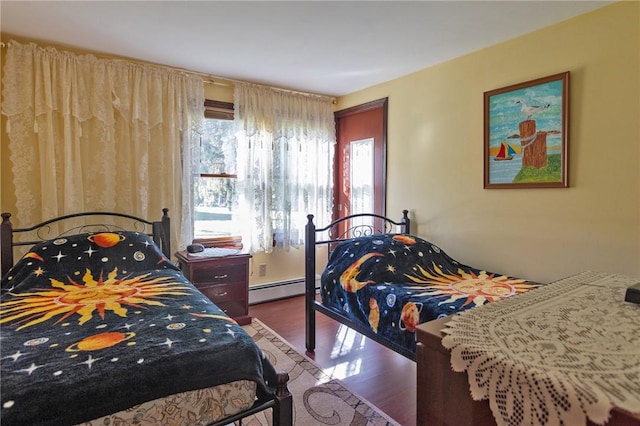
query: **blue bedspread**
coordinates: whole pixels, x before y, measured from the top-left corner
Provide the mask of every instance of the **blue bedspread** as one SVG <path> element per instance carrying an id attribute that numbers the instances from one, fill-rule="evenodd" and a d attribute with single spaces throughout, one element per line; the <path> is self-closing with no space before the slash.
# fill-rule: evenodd
<path id="1" fill-rule="evenodd" d="M 140 403 L 180 392 L 204 388 L 239 380 L 250 380 L 258 383 L 258 396 L 264 397 L 271 393 L 275 380 L 275 371 L 246 332 L 194 287 L 173 263 L 168 260 L 148 236 L 130 231 L 76 235 L 36 244 L 1 281 L 0 317 L 1 417 L 3 425 L 75 424 L 125 409 Z"/>
<path id="2" fill-rule="evenodd" d="M 370 329 L 393 347 L 405 348 L 415 354 L 415 329 L 418 324 L 511 296 L 535 288 L 541 284 L 478 269 L 460 263 L 450 257 L 437 246 L 419 237 L 403 234 L 379 234 L 354 239 L 340 244 L 332 251 L 327 265 L 321 277 L 321 295 L 323 304 L 341 310 L 346 316 Z"/>

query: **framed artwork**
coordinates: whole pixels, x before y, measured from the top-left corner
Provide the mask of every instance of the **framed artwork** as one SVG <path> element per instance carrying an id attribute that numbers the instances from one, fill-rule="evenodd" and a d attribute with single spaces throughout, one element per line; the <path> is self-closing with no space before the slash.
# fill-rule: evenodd
<path id="1" fill-rule="evenodd" d="M 568 159 L 569 71 L 562 73 L 490 91 L 484 93 L 484 188 L 541 188 L 568 187 Z"/>

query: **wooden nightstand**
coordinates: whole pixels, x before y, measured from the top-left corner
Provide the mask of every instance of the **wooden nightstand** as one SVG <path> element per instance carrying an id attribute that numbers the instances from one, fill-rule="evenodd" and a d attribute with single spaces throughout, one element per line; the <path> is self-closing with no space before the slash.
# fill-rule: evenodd
<path id="1" fill-rule="evenodd" d="M 248 314 L 248 299 L 249 265 L 250 254 L 240 254 L 221 257 L 210 257 L 206 258 L 191 256 L 185 251 L 176 252 L 179 265 L 183 273 L 196 287 L 229 316 L 241 325 L 250 324 L 251 318 Z"/>

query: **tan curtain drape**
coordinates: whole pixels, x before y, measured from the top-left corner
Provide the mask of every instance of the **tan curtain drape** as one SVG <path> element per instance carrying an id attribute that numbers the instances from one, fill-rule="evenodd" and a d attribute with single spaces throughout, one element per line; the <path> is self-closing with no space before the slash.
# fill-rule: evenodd
<path id="1" fill-rule="evenodd" d="M 8 45 L 3 71 L 2 112 L 6 117 L 13 177 L 17 201 L 17 211 L 13 212 L 16 224 L 31 224 L 57 216 L 84 211 L 118 211 L 154 220 L 160 218 L 164 207 L 168 207 L 172 218 L 172 247 L 184 247 L 192 237 L 191 212 L 191 161 L 193 148 L 204 114 L 204 92 L 202 79 L 174 70 L 120 60 L 103 60 L 91 55 L 82 55 L 11 41 Z"/>

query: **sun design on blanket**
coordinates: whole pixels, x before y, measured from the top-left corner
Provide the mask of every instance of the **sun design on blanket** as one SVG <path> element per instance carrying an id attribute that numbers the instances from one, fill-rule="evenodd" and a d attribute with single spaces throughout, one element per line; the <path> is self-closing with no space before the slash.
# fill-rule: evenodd
<path id="1" fill-rule="evenodd" d="M 141 308 L 145 305 L 156 306 L 166 306 L 156 299 L 188 294 L 188 288 L 175 281 L 170 277 L 158 277 L 151 274 L 133 275 L 118 277 L 118 269 L 114 268 L 105 279 L 101 272 L 96 279 L 88 268 L 82 278 L 83 283 L 78 283 L 69 277 L 69 284 L 50 278 L 51 288 L 40 291 L 16 294 L 14 299 L 0 304 L 0 323 L 18 322 L 20 325 L 17 330 L 50 320 L 58 316 L 57 324 L 75 314 L 79 315 L 78 324 L 82 325 L 93 318 L 95 312 L 103 320 L 107 311 L 111 311 L 122 318 L 127 316 L 127 306 Z"/>
<path id="2" fill-rule="evenodd" d="M 538 286 L 522 279 L 517 279 L 481 271 L 477 274 L 472 271 L 466 272 L 459 268 L 457 273 L 445 273 L 434 264 L 435 273 L 431 273 L 419 265 L 415 275 L 405 274 L 412 281 L 422 285 L 413 289 L 418 289 L 428 286 L 425 293 L 416 296 L 426 295 L 447 298 L 439 304 L 452 303 L 462 299 L 466 299 L 462 306 L 466 306 L 472 303 L 477 306 L 527 291 Z"/>

